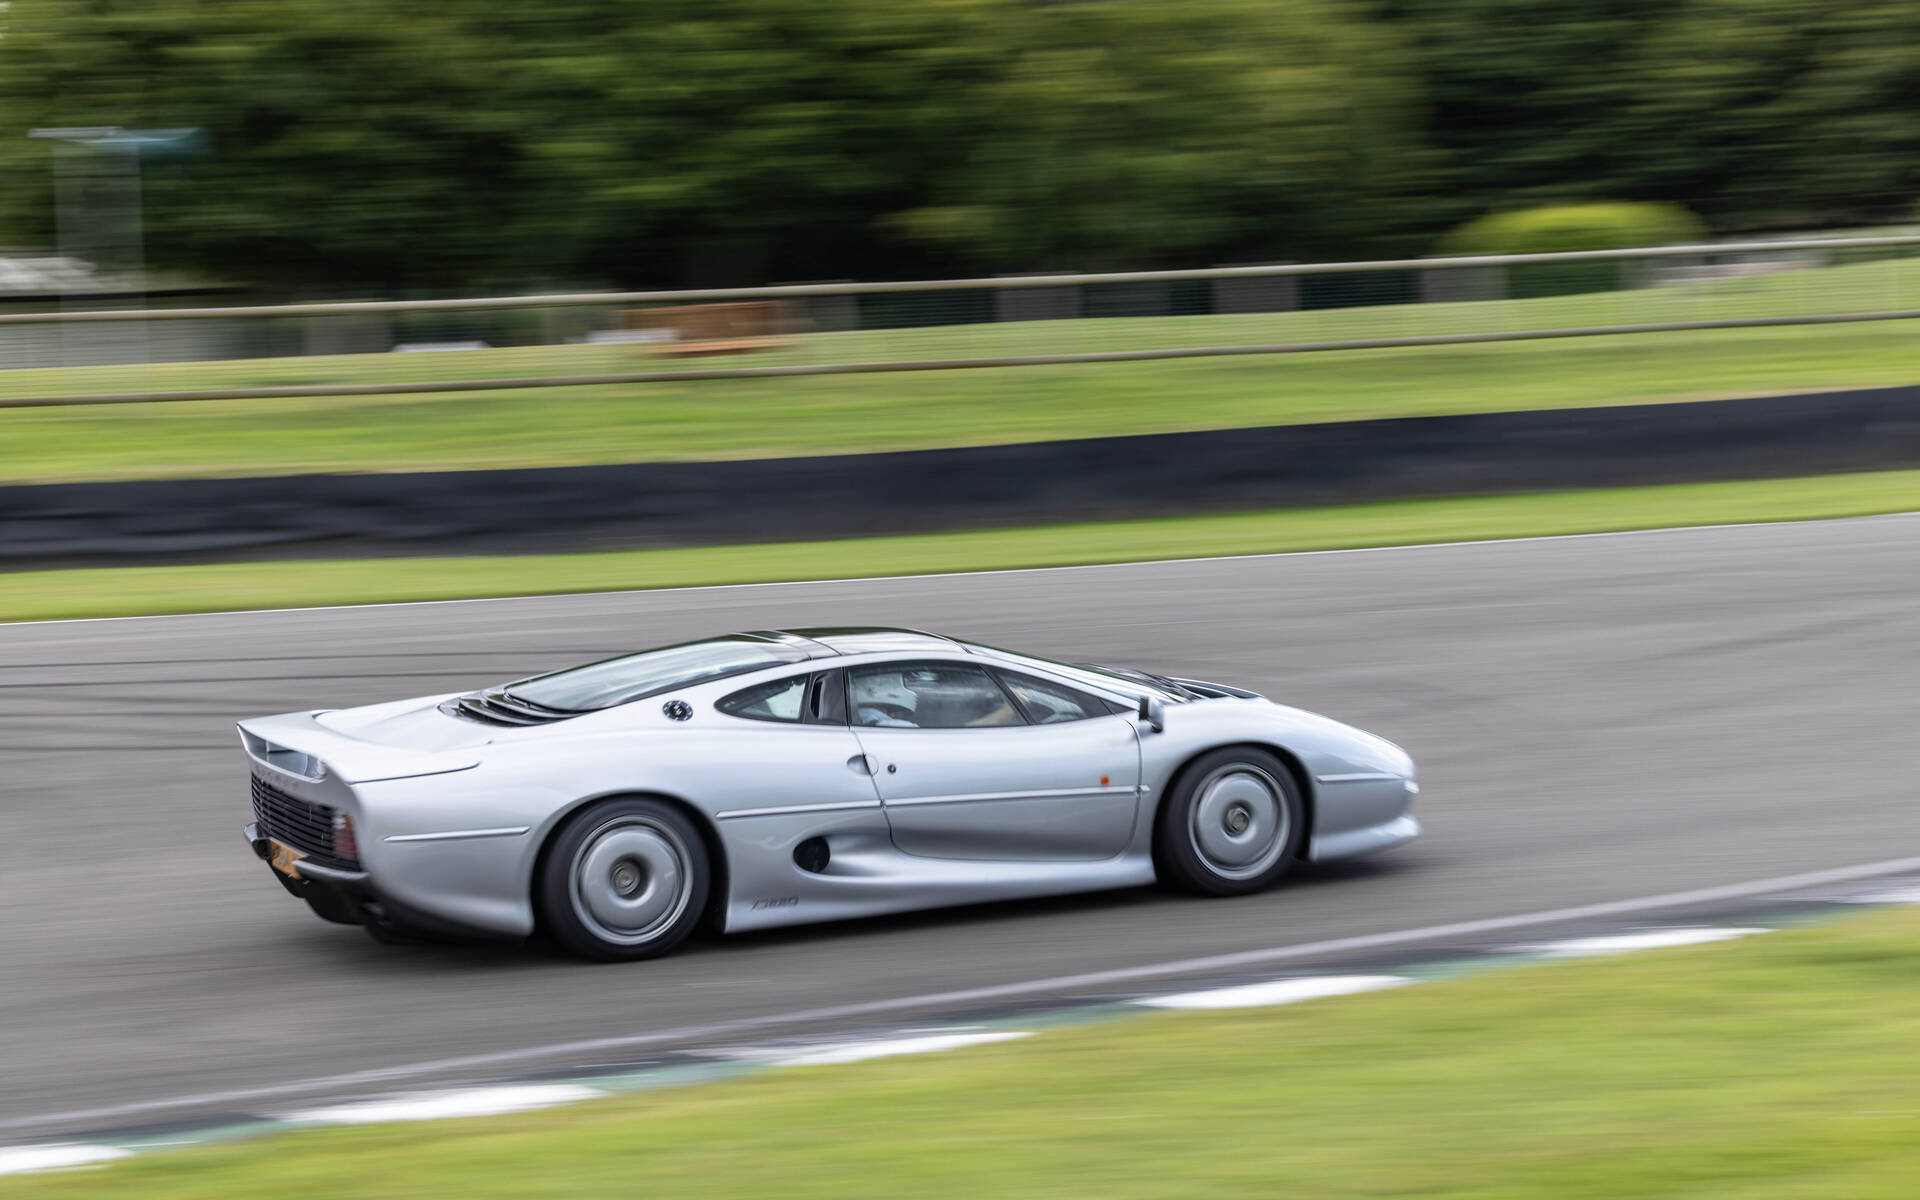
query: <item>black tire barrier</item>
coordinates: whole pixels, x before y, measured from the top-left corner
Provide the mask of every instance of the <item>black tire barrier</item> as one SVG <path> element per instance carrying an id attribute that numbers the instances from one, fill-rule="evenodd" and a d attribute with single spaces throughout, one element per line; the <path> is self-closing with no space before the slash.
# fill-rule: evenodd
<path id="1" fill-rule="evenodd" d="M 1920 385 L 1731 400 L 1360 421 L 841 456 L 427 473 L 104 482 L 0 487 L 0 562 L 15 566 L 360 554 L 505 553 L 811 539 L 1434 497 L 1823 474 L 1920 466 Z"/>

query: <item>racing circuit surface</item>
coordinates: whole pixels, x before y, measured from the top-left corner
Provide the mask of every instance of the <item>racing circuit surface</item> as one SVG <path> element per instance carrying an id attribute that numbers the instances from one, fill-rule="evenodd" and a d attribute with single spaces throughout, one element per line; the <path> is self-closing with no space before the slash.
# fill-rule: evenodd
<path id="1" fill-rule="evenodd" d="M 564 1043 L 756 1021 L 793 1013 L 1638 897 L 1920 853 L 1912 768 L 1920 695 L 1920 516 L 1000 574 L 0 627 L 0 779 L 7 821 L 0 847 L 0 1139 L 215 1114 L 249 1091 L 254 1110 L 311 1102 L 317 1093 L 272 1091 L 318 1077 Z M 463 689 L 645 646 L 738 629 L 851 623 L 908 624 L 1074 660 L 1129 664 L 1245 685 L 1393 738 L 1420 760 L 1424 840 L 1366 863 L 1301 871 L 1275 892 L 1237 900 L 1184 899 L 1149 889 L 708 940 L 660 962 L 592 967 L 526 949 L 376 945 L 357 930 L 324 924 L 275 884 L 238 835 L 248 816 L 246 770 L 231 723 L 245 716 Z M 1032 994 L 1127 994 L 1124 985 L 1036 987 Z M 130 1107 L 200 1095 L 182 1107 Z"/>

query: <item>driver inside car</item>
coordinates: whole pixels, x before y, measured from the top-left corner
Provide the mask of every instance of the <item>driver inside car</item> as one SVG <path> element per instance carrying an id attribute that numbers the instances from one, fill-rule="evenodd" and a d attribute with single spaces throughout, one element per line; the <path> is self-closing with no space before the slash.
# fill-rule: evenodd
<path id="1" fill-rule="evenodd" d="M 912 665 L 897 672 L 856 673 L 851 698 L 857 723 L 871 727 L 943 728 L 988 727 L 1020 724 L 1023 720 L 1002 691 L 984 671 Z"/>
<path id="2" fill-rule="evenodd" d="M 855 676 L 852 700 L 856 723 L 864 726 L 918 728 L 918 723 L 911 719 L 918 709 L 918 697 L 906 687 L 899 674 Z"/>

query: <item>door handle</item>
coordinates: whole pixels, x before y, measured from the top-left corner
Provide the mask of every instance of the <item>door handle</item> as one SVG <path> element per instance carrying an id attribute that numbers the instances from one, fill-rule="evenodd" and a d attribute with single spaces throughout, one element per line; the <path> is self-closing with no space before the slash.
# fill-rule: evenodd
<path id="1" fill-rule="evenodd" d="M 857 774 L 870 776 L 874 773 L 870 761 L 865 754 L 856 754 L 848 759 L 846 765 Z"/>

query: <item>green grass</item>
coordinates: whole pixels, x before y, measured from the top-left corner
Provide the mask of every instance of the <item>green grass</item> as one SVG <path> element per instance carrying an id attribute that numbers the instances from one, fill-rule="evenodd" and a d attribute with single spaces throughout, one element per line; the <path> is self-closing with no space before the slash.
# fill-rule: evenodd
<path id="1" fill-rule="evenodd" d="M 306 561 L 0 572 L 0 621 L 359 603 L 965 571 L 1513 537 L 1685 525 L 1825 518 L 1920 509 L 1920 470 L 1789 479 L 1410 501 L 1311 509 L 814 542 L 529 556 Z"/>
<path id="2" fill-rule="evenodd" d="M 820 454 L 1352 419 L 1708 398 L 1915 382 L 1920 376 L 1920 339 L 1910 321 L 1866 325 L 1718 331 L 1268 357 L 753 380 L 693 381 L 503 392 L 239 401 L 0 411 L 0 482 L 501 467 Z M 1813 310 L 1838 297 L 1844 308 L 1920 306 L 1920 258 L 1705 285 L 1474 305 L 1442 304 L 1249 315 L 1017 323 L 810 336 L 789 349 L 739 358 L 692 360 L 690 366 L 913 358 L 1336 338 Z M 654 370 L 662 362 L 633 347 L 582 346 L 0 372 L 1 395 Z"/>
<path id="3" fill-rule="evenodd" d="M 993 1047 L 835 1068 L 801 1069 L 515 1117 L 327 1132 L 143 1158 L 80 1174 L 13 1181 L 23 1197 L 141 1196 L 150 1200 L 265 1195 L 316 1197 L 1008 1197 L 1315 1197 L 1556 1198 L 1653 1197 L 1906 1199 L 1920 1176 L 1920 1006 L 1919 913 L 1903 909 L 1737 943 L 1545 966 L 1278 1009 L 1167 1015 L 1051 1032 Z"/>

